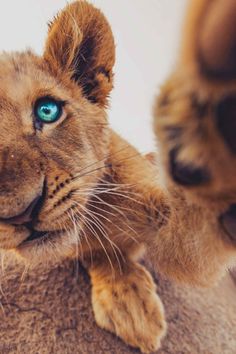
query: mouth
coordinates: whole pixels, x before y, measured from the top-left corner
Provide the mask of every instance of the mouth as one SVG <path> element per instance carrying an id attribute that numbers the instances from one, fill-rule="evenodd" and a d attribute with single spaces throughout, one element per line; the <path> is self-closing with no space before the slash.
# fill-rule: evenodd
<path id="1" fill-rule="evenodd" d="M 223 214 L 221 215 L 219 220 L 224 230 L 234 244 L 236 245 L 236 204 L 232 204 L 228 210 Z"/>
<path id="2" fill-rule="evenodd" d="M 33 230 L 28 238 L 24 240 L 21 244 L 22 245 L 27 244 L 36 240 L 41 240 L 45 239 L 48 235 L 49 232 L 47 231 L 39 231 Z"/>

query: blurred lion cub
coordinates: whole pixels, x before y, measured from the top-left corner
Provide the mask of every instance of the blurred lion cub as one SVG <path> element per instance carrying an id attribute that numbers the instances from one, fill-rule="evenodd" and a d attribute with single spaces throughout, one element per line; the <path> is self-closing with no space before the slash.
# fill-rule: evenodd
<path id="1" fill-rule="evenodd" d="M 162 272 L 181 281 L 209 286 L 219 279 L 226 269 L 236 263 L 236 165 L 235 160 L 236 148 L 236 0 L 190 0 L 188 6 L 180 53 L 175 69 L 160 91 L 155 110 L 155 129 L 159 142 L 161 158 L 165 173 L 165 181 L 171 208 L 169 222 L 160 231 L 154 242 L 150 242 L 150 253 L 154 263 Z"/>
<path id="2" fill-rule="evenodd" d="M 39 57 L 30 52 L 0 55 L 0 167 L 0 248 L 17 254 L 32 266 L 69 257 L 79 258 L 87 267 L 91 276 L 93 309 L 98 325 L 118 335 L 127 343 L 147 353 L 158 349 L 166 328 L 162 304 L 157 294 L 155 285 L 150 274 L 138 261 L 143 253 L 145 245 L 149 247 L 153 262 L 159 270 L 181 281 L 207 285 L 218 279 L 235 256 L 236 225 L 235 158 L 235 80 L 235 63 L 225 51 L 232 43 L 221 38 L 215 43 L 215 29 L 222 18 L 226 26 L 220 36 L 234 40 L 236 36 L 227 36 L 235 22 L 229 15 L 236 12 L 226 11 L 233 3 L 229 0 L 223 11 L 216 6 L 223 1 L 195 0 L 190 11 L 181 59 L 174 74 L 163 88 L 157 105 L 155 127 L 160 140 L 163 162 L 167 172 L 167 188 L 161 187 L 153 156 L 151 163 L 109 128 L 105 111 L 109 94 L 113 86 L 114 42 L 110 27 L 102 13 L 85 1 L 77 1 L 67 6 L 51 23 L 43 57 Z"/>

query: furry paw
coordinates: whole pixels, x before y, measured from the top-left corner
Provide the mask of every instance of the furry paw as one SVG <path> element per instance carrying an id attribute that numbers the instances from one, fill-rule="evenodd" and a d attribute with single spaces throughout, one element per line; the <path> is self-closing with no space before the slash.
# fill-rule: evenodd
<path id="1" fill-rule="evenodd" d="M 121 338 L 128 344 L 139 349 L 144 353 L 149 353 L 157 350 L 160 346 L 160 342 L 165 333 L 166 327 L 163 308 L 162 304 L 156 292 L 156 287 L 150 275 L 141 265 L 135 264 L 130 271 L 114 281 L 110 279 L 91 273 L 93 285 L 92 294 L 92 302 L 96 321 L 99 326 L 109 331 L 114 333 Z"/>

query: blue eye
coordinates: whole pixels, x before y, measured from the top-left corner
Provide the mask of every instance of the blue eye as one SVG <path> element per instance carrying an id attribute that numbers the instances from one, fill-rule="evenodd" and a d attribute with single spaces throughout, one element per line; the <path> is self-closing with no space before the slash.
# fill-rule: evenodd
<path id="1" fill-rule="evenodd" d="M 61 117 L 62 113 L 62 103 L 58 102 L 52 98 L 40 98 L 42 99 L 38 100 L 36 104 L 34 109 L 36 118 L 41 122 L 46 123 L 52 123 L 56 121 Z"/>

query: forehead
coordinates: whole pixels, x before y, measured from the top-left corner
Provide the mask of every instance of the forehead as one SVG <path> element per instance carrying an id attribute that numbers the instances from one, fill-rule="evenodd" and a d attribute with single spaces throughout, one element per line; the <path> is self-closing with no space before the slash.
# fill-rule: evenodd
<path id="1" fill-rule="evenodd" d="M 0 55 L 0 98 L 8 100 L 13 105 L 24 104 L 35 99 L 36 98 L 41 96 L 53 94 L 59 97 L 64 94 L 62 86 L 58 80 L 50 74 L 46 64 L 43 59 L 30 52 L 26 52 L 24 53 L 16 53 L 10 54 L 4 53 Z"/>

